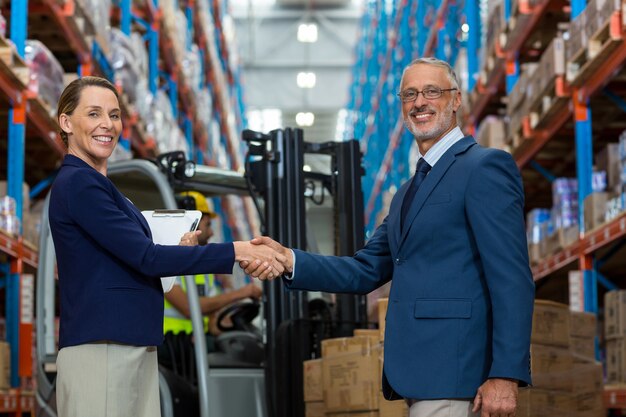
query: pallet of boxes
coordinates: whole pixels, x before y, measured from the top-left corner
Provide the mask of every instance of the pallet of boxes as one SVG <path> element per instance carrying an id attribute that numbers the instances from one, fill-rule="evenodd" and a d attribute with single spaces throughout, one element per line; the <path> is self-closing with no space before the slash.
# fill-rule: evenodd
<path id="1" fill-rule="evenodd" d="M 606 415 L 603 404 L 603 370 L 601 364 L 595 361 L 596 315 L 588 313 L 570 311 L 568 305 L 538 299 L 535 304 L 531 342 L 531 369 L 533 388 L 519 390 L 517 417 L 602 417 Z"/>
<path id="2" fill-rule="evenodd" d="M 626 385 L 626 290 L 618 290 L 605 293 L 605 336 L 606 350 L 607 384 L 613 386 L 618 386 L 623 389 Z"/>
<path id="3" fill-rule="evenodd" d="M 383 398 L 381 381 L 383 349 L 379 330 L 355 330 L 353 337 L 335 338 L 322 341 L 322 358 L 304 361 L 304 396 L 306 417 L 408 417 L 408 407 L 404 401 L 388 401 Z"/>

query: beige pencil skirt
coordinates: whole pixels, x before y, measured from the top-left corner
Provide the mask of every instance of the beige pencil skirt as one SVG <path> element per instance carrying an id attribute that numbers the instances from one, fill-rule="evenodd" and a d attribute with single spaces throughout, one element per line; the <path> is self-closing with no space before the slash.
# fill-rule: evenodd
<path id="1" fill-rule="evenodd" d="M 59 417 L 160 417 L 157 353 L 155 347 L 140 347 L 104 342 L 61 348 L 57 358 L 57 408 Z"/>

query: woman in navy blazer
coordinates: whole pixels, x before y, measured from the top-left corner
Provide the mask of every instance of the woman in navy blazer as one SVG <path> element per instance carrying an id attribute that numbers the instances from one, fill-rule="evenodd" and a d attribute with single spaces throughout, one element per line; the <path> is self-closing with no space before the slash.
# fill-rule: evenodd
<path id="1" fill-rule="evenodd" d="M 155 346 L 163 341 L 163 293 L 159 277 L 201 273 L 231 273 L 234 262 L 241 259 L 259 259 L 266 263 L 268 276 L 282 273 L 284 257 L 269 250 L 262 252 L 247 242 L 240 242 L 194 246 L 165 246 L 153 244 L 149 227 L 139 210 L 121 194 L 106 176 L 108 159 L 117 143 L 122 129 L 121 112 L 115 87 L 107 80 L 95 77 L 85 77 L 71 82 L 61 96 L 58 107 L 58 121 L 68 150 L 51 191 L 49 214 L 51 231 L 55 246 L 58 267 L 61 317 L 57 366 L 57 405 L 60 416 L 159 416 L 157 356 Z M 184 240 L 193 240 L 194 236 L 187 234 Z"/>

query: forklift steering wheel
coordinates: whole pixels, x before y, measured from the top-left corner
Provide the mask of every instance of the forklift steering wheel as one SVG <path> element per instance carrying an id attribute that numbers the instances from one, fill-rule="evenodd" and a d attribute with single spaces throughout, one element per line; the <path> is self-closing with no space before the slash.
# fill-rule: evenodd
<path id="1" fill-rule="evenodd" d="M 229 331 L 234 330 L 249 331 L 253 331 L 255 326 L 251 325 L 252 320 L 259 314 L 260 305 L 258 301 L 254 300 L 252 302 L 246 301 L 235 303 L 220 312 L 217 318 L 217 326 L 220 331 Z M 230 318 L 232 325 L 227 326 L 223 323 L 226 318 Z"/>

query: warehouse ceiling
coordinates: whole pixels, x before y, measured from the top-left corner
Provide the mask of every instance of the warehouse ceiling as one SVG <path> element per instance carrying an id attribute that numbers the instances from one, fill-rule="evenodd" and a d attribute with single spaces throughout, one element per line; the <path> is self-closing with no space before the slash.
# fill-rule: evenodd
<path id="1" fill-rule="evenodd" d="M 305 127 L 305 140 L 315 142 L 335 140 L 337 113 L 347 104 L 354 50 L 357 39 L 363 1 L 345 0 L 231 0 L 231 13 L 234 18 L 241 63 L 243 68 L 244 100 L 248 110 L 278 109 L 282 112 L 281 127 L 298 127 L 294 116 L 300 112 L 314 113 L 314 124 L 310 127 Z M 317 28 L 317 41 L 312 43 L 298 42 L 298 29 L 301 24 L 315 24 Z M 296 84 L 299 72 L 315 73 L 315 85 L 311 88 L 301 88 Z"/>
<path id="2" fill-rule="evenodd" d="M 304 131 L 304 140 L 308 142 L 324 142 L 337 140 L 337 115 L 347 105 L 355 46 L 357 41 L 364 0 L 230 0 L 230 12 L 234 19 L 240 62 L 242 66 L 244 100 L 248 111 L 265 110 L 265 119 L 257 113 L 248 117 L 251 128 L 267 131 L 281 127 L 299 127 L 296 122 L 296 115 L 301 112 L 313 113 L 314 121 L 311 127 L 301 127 Z M 332 209 L 331 199 L 327 197 L 321 207 L 308 202 L 307 213 L 311 221 L 307 235 L 312 250 L 328 254 L 334 253 Z M 330 173 L 329 157 L 319 156 L 305 156 L 305 166 L 315 172 Z M 315 24 L 317 28 L 317 38 L 315 42 L 302 42 L 298 40 L 298 29 L 303 24 Z M 311 88 L 300 88 L 296 82 L 299 72 L 315 73 L 315 85 Z M 281 110 L 279 118 L 273 109 Z M 321 192 L 318 186 L 316 196 Z"/>

